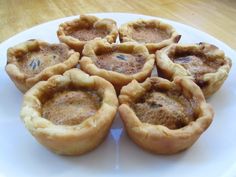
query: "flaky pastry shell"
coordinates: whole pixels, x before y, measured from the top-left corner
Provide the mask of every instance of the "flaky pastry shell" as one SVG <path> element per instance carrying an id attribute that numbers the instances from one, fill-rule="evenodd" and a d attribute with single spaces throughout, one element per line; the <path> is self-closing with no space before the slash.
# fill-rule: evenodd
<path id="1" fill-rule="evenodd" d="M 68 57 L 64 61 L 51 66 L 49 66 L 45 68 L 37 74 L 29 75 L 23 71 L 21 69 L 19 66 L 19 62 L 21 62 L 23 56 L 27 55 L 28 53 L 36 51 L 41 47 L 48 46 L 52 48 L 57 46 L 60 45 L 64 47 L 69 48 L 64 44 L 50 44 L 41 40 L 37 40 L 33 39 L 35 40 L 30 40 L 26 41 L 8 49 L 7 54 L 7 64 L 5 68 L 6 71 L 11 79 L 19 90 L 24 93 L 25 92 L 33 86 L 33 85 L 42 80 L 46 80 L 52 76 L 54 75 L 61 74 L 70 69 L 76 67 L 79 61 L 80 54 L 78 52 L 74 52 L 73 50 L 68 49 L 68 53 L 67 51 Z M 33 64 L 35 64 L 33 67 L 37 66 L 34 62 Z"/>
<path id="2" fill-rule="evenodd" d="M 41 81 L 31 88 L 24 96 L 23 105 L 21 111 L 21 117 L 26 127 L 30 132 L 38 141 L 40 143 L 55 153 L 66 155 L 79 155 L 92 150 L 98 146 L 105 138 L 108 133 L 116 113 L 118 102 L 114 88 L 109 82 L 104 79 L 97 76 L 90 76 L 80 70 L 75 68 L 68 71 L 61 75 L 57 75 L 52 77 L 46 81 Z M 79 124 L 73 125 L 57 125 L 42 116 L 41 112 L 43 103 L 48 99 L 47 95 L 53 94 L 68 87 L 70 85 L 75 89 L 96 90 L 102 98 L 101 106 L 96 113 Z"/>
<path id="3" fill-rule="evenodd" d="M 107 31 L 109 33 L 103 38 L 110 43 L 114 43 L 115 42 L 118 35 L 118 31 L 116 23 L 114 20 L 105 18 L 106 19 L 100 19 L 94 16 L 88 15 L 80 15 L 80 17 L 71 21 L 65 22 L 59 25 L 59 30 L 58 28 L 57 35 L 58 37 L 61 42 L 65 43 L 72 48 L 81 53 L 83 49 L 84 45 L 89 41 L 86 41 L 80 40 L 74 37 L 70 36 L 70 32 L 75 28 L 83 29 L 86 28 L 93 28 L 97 30 Z"/>
<path id="4" fill-rule="evenodd" d="M 188 79 L 182 78 L 175 78 L 173 82 L 157 77 L 149 78 L 143 83 L 139 83 L 135 80 L 126 86 L 122 88 L 119 98 L 120 105 L 119 110 L 120 115 L 125 126 L 127 132 L 130 138 L 138 145 L 144 149 L 151 152 L 159 154 L 172 154 L 186 149 L 190 147 L 209 126 L 211 124 L 213 117 L 213 111 L 210 105 L 206 103 L 205 99 L 199 87 L 195 83 Z M 136 102 L 139 98 L 150 91 L 149 90 L 153 87 L 163 90 L 167 90 L 175 87 L 181 90 L 182 94 L 187 98 L 191 100 L 194 104 L 194 110 L 197 117 L 195 121 L 191 121 L 188 125 L 178 129 L 170 129 L 163 125 L 157 125 L 146 123 L 141 122 L 137 116 L 131 105 Z"/>
<path id="5" fill-rule="evenodd" d="M 119 37 L 121 42 L 138 42 L 132 36 L 132 35 L 134 28 L 138 27 L 151 28 L 166 31 L 166 32 L 169 36 L 168 38 L 159 42 L 151 43 L 145 43 L 145 45 L 148 49 L 150 53 L 154 53 L 158 50 L 169 45 L 173 43 L 178 43 L 181 37 L 172 26 L 163 22 L 159 20 L 155 19 L 150 20 L 138 19 L 138 20 L 121 25 L 119 29 Z"/>
<path id="6" fill-rule="evenodd" d="M 173 80 L 176 76 L 187 77 L 195 81 L 199 86 L 202 90 L 204 95 L 206 98 L 212 95 L 219 90 L 228 76 L 232 64 L 231 59 L 226 56 L 223 51 L 219 49 L 215 46 L 211 44 L 200 42 L 202 43 L 196 44 L 173 44 L 161 50 L 156 52 L 156 64 L 158 72 L 160 76 L 168 79 Z M 190 55 L 195 53 L 204 56 L 208 60 L 218 62 L 217 60 L 221 60 L 224 62 L 217 68 L 216 72 L 208 73 L 203 74 L 200 80 L 196 81 L 194 77 L 189 71 L 179 64 L 175 63 L 170 59 L 169 55 L 176 53 L 177 52 L 185 52 Z"/>

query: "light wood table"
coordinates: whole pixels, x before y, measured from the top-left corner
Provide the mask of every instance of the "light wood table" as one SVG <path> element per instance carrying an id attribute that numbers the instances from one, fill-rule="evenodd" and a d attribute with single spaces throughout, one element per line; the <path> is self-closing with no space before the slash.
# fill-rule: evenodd
<path id="1" fill-rule="evenodd" d="M 41 23 L 59 18 L 69 16 L 85 13 L 108 12 L 125 12 L 142 14 L 161 17 L 177 21 L 192 26 L 208 33 L 226 43 L 234 49 L 236 49 L 236 0 L 128 0 L 54 0 L 0 0 L 0 43 L 13 35 L 33 26 Z"/>

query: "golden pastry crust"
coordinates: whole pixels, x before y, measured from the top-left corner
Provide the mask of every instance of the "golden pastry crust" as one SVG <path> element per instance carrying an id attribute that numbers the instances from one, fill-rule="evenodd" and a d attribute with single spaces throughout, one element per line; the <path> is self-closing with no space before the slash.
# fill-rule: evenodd
<path id="1" fill-rule="evenodd" d="M 119 111 L 127 132 L 129 136 L 133 141 L 144 149 L 154 153 L 163 154 L 172 154 L 181 151 L 190 147 L 209 126 L 211 124 L 213 117 L 213 111 L 210 105 L 206 103 L 205 99 L 199 87 L 195 83 L 188 79 L 179 77 L 175 78 L 173 82 L 157 77 L 149 78 L 143 83 L 139 83 L 134 80 L 128 85 L 123 87 L 120 94 L 119 99 L 120 104 Z M 141 122 L 137 116 L 131 105 L 137 101 L 140 97 L 149 92 L 152 87 L 156 88 L 154 89 L 168 90 L 172 88 L 178 88 L 187 99 L 191 100 L 196 117 L 195 121 L 192 121 L 187 125 L 181 128 L 175 129 L 170 129 L 163 125 L 155 125 Z"/>
<path id="2" fill-rule="evenodd" d="M 83 71 L 92 75 L 97 75 L 104 78 L 112 83 L 117 91 L 118 91 L 118 93 L 122 86 L 126 85 L 134 79 L 138 81 L 144 81 L 149 75 L 150 77 L 154 64 L 154 55 L 149 54 L 149 53 L 145 46 L 135 43 L 110 44 L 103 40 L 95 40 L 85 45 L 83 52 L 83 56 L 80 61 L 80 66 Z M 100 68 L 95 64 L 94 60 L 97 59 L 98 55 L 100 55 L 114 52 L 115 51 L 122 52 L 122 53 L 134 55 L 139 55 L 143 57 L 144 58 L 144 62 L 141 68 L 136 72 L 128 74 L 111 70 Z"/>
<path id="3" fill-rule="evenodd" d="M 90 76 L 78 69 L 72 69 L 61 75 L 57 75 L 52 77 L 46 81 L 42 81 L 33 86 L 24 96 L 23 105 L 21 111 L 21 117 L 27 128 L 36 139 L 42 144 L 55 153 L 66 155 L 79 155 L 92 150 L 98 146 L 105 138 L 108 133 L 116 113 L 118 102 L 114 88 L 109 82 L 104 79 L 97 76 Z M 94 90 L 102 97 L 101 106 L 96 113 L 96 114 L 88 118 L 79 124 L 73 125 L 57 125 L 42 116 L 42 108 L 43 102 L 48 99 L 47 95 L 64 89 L 72 85 L 74 89 Z"/>
<path id="4" fill-rule="evenodd" d="M 145 43 L 145 44 L 148 49 L 150 53 L 154 53 L 158 50 L 169 45 L 173 43 L 178 43 L 181 37 L 171 25 L 164 23 L 158 20 L 147 20 L 139 19 L 139 20 L 131 22 L 121 25 L 121 27 L 119 29 L 119 37 L 121 42 L 138 42 Z M 148 41 L 144 42 L 138 41 L 133 35 L 134 32 L 136 28 L 144 28 L 143 33 L 149 29 L 157 30 L 158 31 L 166 34 L 166 37 L 164 39 L 154 42 L 155 41 L 149 42 Z M 155 35 L 151 37 L 154 38 L 159 36 L 157 35 Z M 149 38 L 147 37 L 149 36 L 145 36 L 145 39 Z"/>
<path id="5" fill-rule="evenodd" d="M 161 50 L 156 52 L 156 63 L 158 72 L 160 76 L 171 80 L 177 76 L 186 77 L 190 78 L 198 84 L 202 90 L 206 98 L 214 94 L 222 85 L 228 76 L 230 69 L 232 64 L 230 59 L 226 56 L 222 50 L 220 50 L 215 46 L 210 44 L 204 43 L 197 44 L 173 44 Z M 191 55 L 198 55 L 205 58 L 203 59 L 210 64 L 208 64 L 212 71 L 199 74 L 200 70 L 199 64 L 194 64 L 196 69 L 191 74 L 191 71 L 180 64 L 174 62 L 172 58 L 175 54 L 180 55 L 186 56 Z"/>
<path id="6" fill-rule="evenodd" d="M 94 16 L 88 15 L 80 15 L 80 18 L 72 20 L 72 21 L 65 22 L 59 25 L 59 30 L 58 28 L 57 35 L 58 37 L 61 42 L 65 43 L 72 48 L 81 53 L 83 49 L 84 46 L 88 41 L 81 40 L 77 38 L 71 36 L 70 34 L 73 30 L 74 29 L 90 29 L 90 28 L 107 33 L 103 38 L 110 43 L 114 43 L 116 40 L 118 33 L 118 31 L 117 26 L 115 21 L 111 19 L 100 19 Z"/>
<path id="7" fill-rule="evenodd" d="M 80 54 L 71 50 L 64 44 L 50 44 L 46 42 L 39 40 L 29 40 L 25 42 L 17 45 L 8 49 L 7 54 L 7 64 L 5 68 L 6 71 L 19 90 L 24 93 L 25 92 L 33 86 L 33 85 L 42 80 L 46 80 L 50 77 L 57 74 L 61 74 L 77 65 L 79 61 Z M 25 56 L 30 53 L 38 50 L 42 47 L 48 47 L 52 49 L 58 47 L 58 46 L 66 49 L 66 53 L 67 57 L 62 62 L 56 63 L 55 64 L 44 68 L 44 69 L 37 73 L 29 74 L 22 70 L 21 65 L 20 67 L 20 62 L 23 62 Z M 48 56 L 44 54 L 44 56 L 47 60 L 51 60 Z M 29 67 L 32 65 L 30 63 L 29 65 L 24 67 Z M 31 66 L 36 67 L 36 64 L 34 62 L 35 65 Z"/>

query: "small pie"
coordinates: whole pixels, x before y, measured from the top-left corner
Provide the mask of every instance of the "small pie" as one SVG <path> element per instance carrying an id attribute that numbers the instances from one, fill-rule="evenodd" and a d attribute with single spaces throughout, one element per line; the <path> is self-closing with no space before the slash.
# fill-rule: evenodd
<path id="1" fill-rule="evenodd" d="M 119 98 L 120 104 L 119 111 L 129 137 L 137 144 L 144 149 L 157 154 L 172 154 L 186 149 L 190 147 L 209 126 L 211 124 L 213 117 L 213 111 L 210 105 L 206 103 L 204 96 L 199 88 L 191 79 L 176 77 L 173 82 L 171 82 L 165 79 L 157 77 L 152 77 L 147 79 L 143 83 L 139 83 L 135 80 L 122 88 Z"/>
<path id="2" fill-rule="evenodd" d="M 39 40 L 29 40 L 25 42 L 8 49 L 7 54 L 7 64 L 5 68 L 8 74 L 19 90 L 26 92 L 30 88 L 37 82 L 42 80 L 46 80 L 50 77 L 57 74 L 61 74 L 77 65 L 79 61 L 80 54 L 68 48 L 68 46 L 64 44 L 50 44 L 46 42 Z"/>
<path id="3" fill-rule="evenodd" d="M 90 76 L 78 69 L 74 68 L 66 72 L 62 75 L 53 76 L 46 81 L 39 82 L 27 92 L 24 96 L 23 106 L 21 110 L 21 117 L 27 128 L 36 139 L 43 145 L 55 153 L 66 155 L 79 155 L 92 150 L 98 146 L 105 138 L 108 133 L 116 113 L 118 102 L 114 88 L 109 82 L 104 79 L 97 76 Z"/>
<path id="4" fill-rule="evenodd" d="M 156 52 L 156 63 L 158 71 L 158 74 L 162 77 L 172 80 L 175 76 L 185 76 L 190 78 L 195 81 L 195 82 L 202 90 L 206 98 L 210 96 L 216 92 L 222 85 L 226 79 L 230 70 L 232 64 L 230 59 L 225 56 L 224 52 L 220 50 L 215 46 L 210 44 L 204 43 L 200 43 L 198 44 L 173 44 L 161 50 Z"/>
<path id="5" fill-rule="evenodd" d="M 150 77 L 154 64 L 154 55 L 149 53 L 146 47 L 142 45 L 134 43 L 110 44 L 103 40 L 95 40 L 85 45 L 83 52 L 83 56 L 80 62 L 80 66 L 83 71 L 92 75 L 97 75 L 104 78 L 112 83 L 118 93 L 122 86 L 126 85 L 134 79 L 140 81 L 144 81 L 149 75 Z"/>
<path id="6" fill-rule="evenodd" d="M 74 19 L 73 21 L 65 22 L 61 24 L 60 24 L 59 28 L 57 32 L 57 35 L 60 41 L 67 44 L 70 47 L 81 53 L 85 44 L 89 41 L 93 40 L 96 38 L 101 38 L 105 39 L 110 43 L 114 43 L 116 40 L 118 33 L 118 31 L 116 23 L 114 20 L 105 18 L 106 19 L 100 19 L 94 16 L 88 15 L 81 15 L 80 18 Z"/>
<path id="7" fill-rule="evenodd" d="M 156 51 L 173 43 L 177 43 L 180 39 L 181 37 L 172 26 L 169 25 L 158 20 L 147 20 L 139 19 L 139 20 L 127 23 L 122 25 L 119 29 L 119 37 L 121 42 L 136 42 L 140 43 L 145 44 L 148 49 L 150 53 L 155 53 Z"/>

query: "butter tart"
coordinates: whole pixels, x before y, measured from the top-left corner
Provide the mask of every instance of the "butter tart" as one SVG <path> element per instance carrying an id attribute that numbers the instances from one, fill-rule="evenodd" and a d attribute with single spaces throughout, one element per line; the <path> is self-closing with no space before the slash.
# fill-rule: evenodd
<path id="1" fill-rule="evenodd" d="M 150 53 L 155 53 L 156 51 L 173 43 L 177 43 L 180 39 L 181 37 L 171 25 L 162 22 L 158 20 L 147 20 L 139 19 L 139 20 L 127 23 L 122 25 L 119 29 L 119 37 L 121 42 L 136 42 L 140 43 L 145 44 L 148 49 Z"/>
<path id="2" fill-rule="evenodd" d="M 74 68 L 66 72 L 62 75 L 53 76 L 46 81 L 40 81 L 25 93 L 21 113 L 21 117 L 26 127 L 37 140 L 40 143 L 52 151 L 59 154 L 66 155 L 79 155 L 92 150 L 98 146 L 104 139 L 108 133 L 111 125 L 115 116 L 118 104 L 118 100 L 113 86 L 106 80 L 97 76 L 90 76 L 78 69 Z"/>
<path id="3" fill-rule="evenodd" d="M 153 77 L 146 79 L 144 83 L 139 83 L 135 80 L 122 88 L 119 98 L 120 105 L 119 112 L 129 136 L 135 143 L 144 149 L 157 154 L 172 154 L 186 149 L 190 147 L 209 126 L 211 124 L 213 117 L 213 111 L 210 105 L 206 103 L 203 93 L 197 85 L 191 79 L 177 77 L 171 82 L 165 79 L 158 77 Z"/>
<path id="4" fill-rule="evenodd" d="M 197 44 L 173 44 L 168 47 L 156 52 L 156 63 L 158 71 L 158 74 L 162 77 L 172 80 L 175 76 L 185 76 L 190 78 L 195 81 L 195 82 L 202 90 L 206 98 L 214 94 L 222 85 L 226 79 L 230 70 L 232 64 L 230 59 L 226 56 L 222 50 L 220 50 L 215 46 L 211 44 L 205 43 L 201 43 Z"/>
<path id="5" fill-rule="evenodd" d="M 67 45 L 63 44 L 50 44 L 46 42 L 39 40 L 29 40 L 8 49 L 7 54 L 7 64 L 5 68 L 8 74 L 19 90 L 26 92 L 30 88 L 36 83 L 42 80 L 46 80 L 50 77 L 57 74 L 61 74 L 70 69 L 74 67 L 78 64 L 80 54 L 70 49 Z"/>
<path id="6" fill-rule="evenodd" d="M 118 31 L 116 23 L 114 20 L 105 18 L 106 19 L 100 19 L 94 16 L 88 15 L 81 15 L 80 18 L 75 19 L 71 21 L 65 22 L 59 25 L 59 28 L 57 32 L 57 35 L 60 41 L 67 44 L 70 47 L 81 53 L 85 44 L 89 41 L 90 41 L 96 38 L 101 38 L 105 39 L 110 43 L 114 43 L 116 40 L 118 33 Z"/>
<path id="7" fill-rule="evenodd" d="M 97 75 L 104 78 L 112 83 L 117 91 L 119 92 L 122 86 L 126 85 L 134 79 L 140 81 L 144 81 L 149 75 L 150 77 L 154 64 L 154 55 L 149 53 L 146 47 L 142 45 L 134 43 L 110 44 L 103 40 L 96 40 L 85 45 L 83 52 L 83 56 L 80 61 L 80 66 L 83 71 L 92 75 Z"/>

